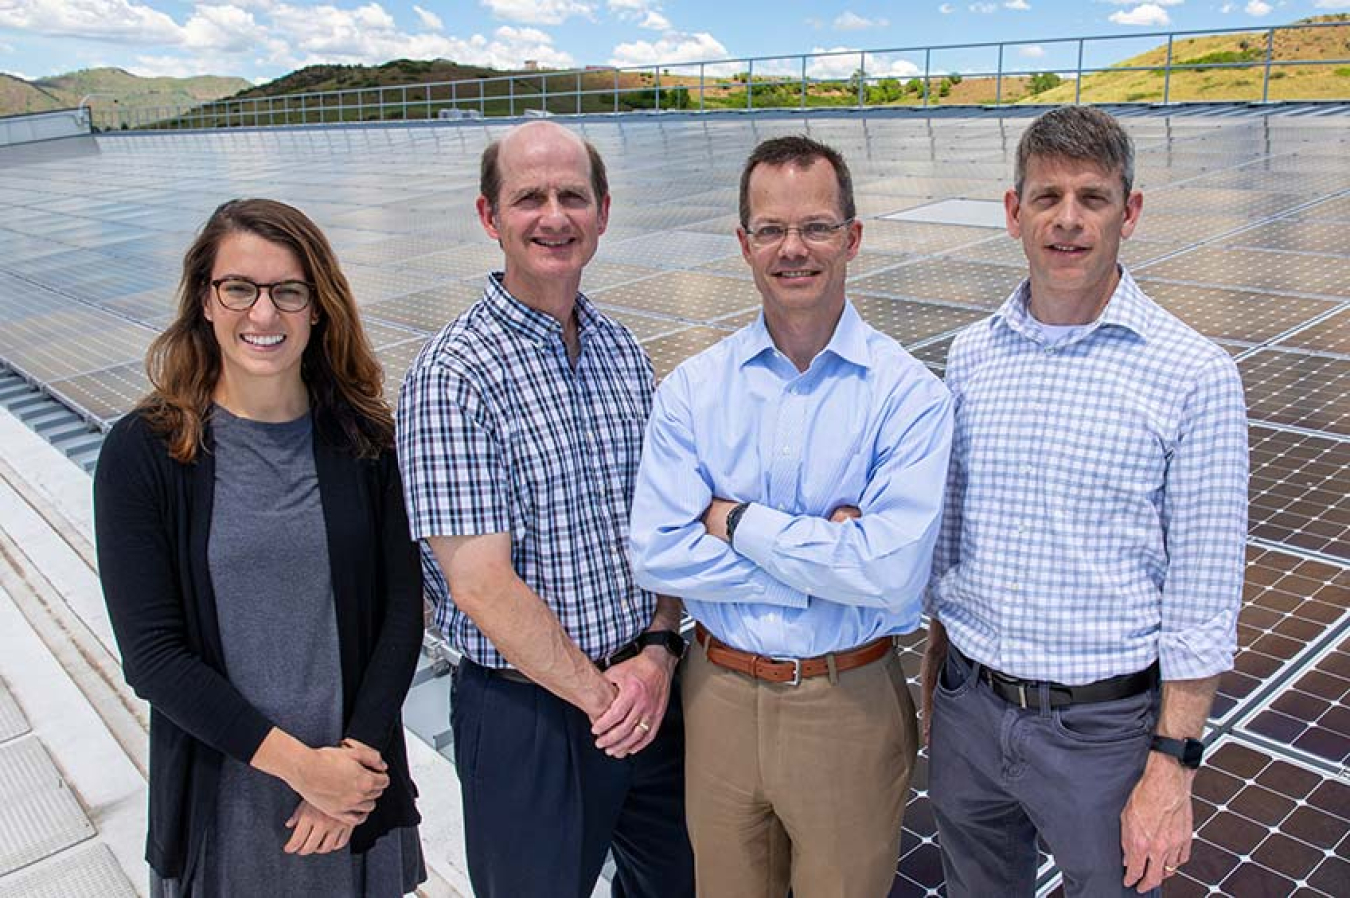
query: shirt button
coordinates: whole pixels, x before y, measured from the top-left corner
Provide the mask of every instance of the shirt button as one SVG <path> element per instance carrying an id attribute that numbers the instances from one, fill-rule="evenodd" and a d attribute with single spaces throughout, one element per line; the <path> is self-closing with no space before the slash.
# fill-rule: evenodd
<path id="1" fill-rule="evenodd" d="M 781 455 L 785 457 L 791 455 L 791 447 L 784 445 L 781 450 Z"/>

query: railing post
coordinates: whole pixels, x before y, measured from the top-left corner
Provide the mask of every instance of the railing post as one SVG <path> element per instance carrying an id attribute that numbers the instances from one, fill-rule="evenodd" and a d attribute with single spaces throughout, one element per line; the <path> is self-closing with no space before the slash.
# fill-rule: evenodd
<path id="1" fill-rule="evenodd" d="M 923 104 L 923 108 L 927 109 L 929 105 L 930 85 L 930 76 L 931 48 L 925 48 L 925 54 Z"/>
<path id="2" fill-rule="evenodd" d="M 540 85 L 541 111 L 547 113 L 547 74 L 541 72 L 540 77 Z"/>
<path id="3" fill-rule="evenodd" d="M 1078 39 L 1076 71 L 1075 80 L 1075 105 L 1081 102 L 1083 70 L 1084 39 Z"/>
<path id="4" fill-rule="evenodd" d="M 800 103 L 800 108 L 805 111 L 807 104 L 807 91 L 808 87 L 807 76 L 807 58 L 805 54 L 801 58 L 801 80 Z"/>
<path id="5" fill-rule="evenodd" d="M 699 87 L 699 111 L 704 113 L 705 109 L 704 100 L 705 78 L 705 63 L 700 62 Z"/>
<path id="6" fill-rule="evenodd" d="M 660 71 L 659 66 L 653 66 L 655 95 L 654 106 L 656 112 L 661 112 L 661 92 Z"/>
<path id="7" fill-rule="evenodd" d="M 1269 88 L 1273 55 L 1273 44 L 1275 28 L 1273 27 L 1268 30 L 1267 37 L 1267 43 L 1263 82 L 1262 100 L 1263 104 L 1269 101 Z"/>
<path id="8" fill-rule="evenodd" d="M 996 88 L 995 107 L 1001 106 L 1001 94 L 1003 74 L 1004 46 L 1001 42 L 998 46 L 996 80 Z"/>
<path id="9" fill-rule="evenodd" d="M 616 115 L 619 111 L 620 74 L 620 72 L 617 67 L 614 70 L 613 104 L 613 110 Z"/>
<path id="10" fill-rule="evenodd" d="M 479 79 L 478 83 L 480 96 L 480 116 L 486 118 L 485 91 L 485 81 Z"/>
<path id="11" fill-rule="evenodd" d="M 425 107 L 427 120 L 434 118 L 433 114 L 432 97 L 432 89 L 429 83 L 425 89 Z M 450 82 L 451 92 L 452 108 L 457 109 L 457 82 Z"/>
<path id="12" fill-rule="evenodd" d="M 1164 76 L 1164 81 L 1163 104 L 1166 105 L 1170 103 L 1170 78 L 1172 70 L 1173 50 L 1173 36 L 1169 34 L 1166 52 Z"/>
<path id="13" fill-rule="evenodd" d="M 747 111 L 753 110 L 753 75 L 754 59 L 748 61 L 746 77 L 746 91 L 747 95 L 746 104 Z"/>
<path id="14" fill-rule="evenodd" d="M 508 76 L 509 111 L 509 116 L 514 117 L 514 78 Z"/>
<path id="15" fill-rule="evenodd" d="M 576 105 L 575 103 L 576 114 L 580 115 L 582 112 L 582 74 L 579 70 L 576 74 Z"/>
<path id="16" fill-rule="evenodd" d="M 857 89 L 858 101 L 858 106 L 860 110 L 866 106 L 866 51 L 860 51 L 858 73 L 858 85 Z"/>

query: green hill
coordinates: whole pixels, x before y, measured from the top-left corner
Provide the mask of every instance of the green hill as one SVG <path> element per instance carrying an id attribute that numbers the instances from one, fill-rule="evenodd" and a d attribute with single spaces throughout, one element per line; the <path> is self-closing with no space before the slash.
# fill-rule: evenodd
<path id="1" fill-rule="evenodd" d="M 0 72 L 0 115 L 6 115 L 39 112 L 63 108 L 68 106 L 61 98 L 31 83 Z"/>
<path id="2" fill-rule="evenodd" d="M 1262 99 L 1267 37 L 1264 31 L 1175 40 L 1172 49 L 1172 71 L 1166 95 L 1170 102 L 1219 101 L 1249 101 Z M 1339 27 L 1274 32 L 1269 100 L 1350 99 L 1350 67 L 1343 64 L 1282 66 L 1277 63 L 1294 60 L 1343 59 L 1350 57 L 1350 14 L 1334 14 L 1305 19 L 1299 23 L 1346 23 Z M 1159 70 L 1143 72 L 1101 72 L 1083 77 L 1080 99 L 1084 102 L 1163 102 L 1164 74 Z M 1075 86 L 1071 80 L 1020 102 L 1049 103 L 1074 102 Z M 1167 49 L 1165 45 L 1118 63 L 1116 67 L 1161 66 L 1166 62 Z M 1224 68 L 1193 68 L 1217 64 L 1231 65 Z"/>
<path id="3" fill-rule="evenodd" d="M 98 94 L 90 99 L 90 105 L 98 111 L 116 108 L 122 111 L 192 105 L 230 95 L 250 87 L 251 83 L 241 78 L 210 76 L 183 78 L 144 78 L 117 68 L 98 68 L 78 71 L 31 81 L 0 75 L 0 115 L 76 107 L 85 95 Z"/>

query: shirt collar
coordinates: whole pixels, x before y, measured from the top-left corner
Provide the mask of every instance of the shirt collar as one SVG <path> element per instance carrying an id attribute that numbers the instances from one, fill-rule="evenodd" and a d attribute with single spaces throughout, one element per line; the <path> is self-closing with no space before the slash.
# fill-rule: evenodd
<path id="1" fill-rule="evenodd" d="M 561 339 L 562 323 L 552 316 L 528 306 L 512 295 L 502 282 L 505 273 L 495 270 L 487 275 L 484 297 L 489 308 L 503 323 L 537 342 Z M 579 335 L 586 336 L 599 322 L 599 313 L 589 299 L 578 291 L 575 301 Z"/>
<path id="2" fill-rule="evenodd" d="M 831 338 L 820 354 L 830 353 L 861 368 L 870 368 L 871 360 L 867 342 L 867 326 L 853 305 L 846 299 L 842 314 Z M 744 330 L 736 356 L 737 365 L 743 366 L 766 351 L 776 348 L 769 333 L 761 310 L 755 321 Z"/>
<path id="3" fill-rule="evenodd" d="M 1151 332 L 1154 315 L 1152 307 L 1126 267 L 1119 264 L 1120 280 L 1091 331 L 1109 326 L 1125 328 L 1147 341 Z M 1025 278 L 1001 305 L 991 318 L 991 326 L 1002 324 L 1025 337 L 1031 338 L 1035 328 L 1029 308 L 1030 280 Z"/>

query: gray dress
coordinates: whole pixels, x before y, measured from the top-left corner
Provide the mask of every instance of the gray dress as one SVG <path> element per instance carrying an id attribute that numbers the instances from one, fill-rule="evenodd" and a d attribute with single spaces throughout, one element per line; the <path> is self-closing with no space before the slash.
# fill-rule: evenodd
<path id="1" fill-rule="evenodd" d="M 266 423 L 237 418 L 218 406 L 211 413 L 216 469 L 208 560 L 228 678 L 245 699 L 285 731 L 310 746 L 336 745 L 343 735 L 341 668 L 325 526 L 314 462 L 310 416 L 283 423 Z M 180 881 L 152 878 L 153 893 L 168 898 L 187 896 L 323 895 L 380 898 L 405 894 L 426 878 L 416 828 L 394 830 L 378 840 L 365 855 L 353 855 L 349 849 L 304 857 L 281 851 L 292 833 L 283 825 L 299 803 L 299 796 L 280 780 L 226 756 L 222 765 L 216 814 L 193 880 L 186 890 Z"/>

